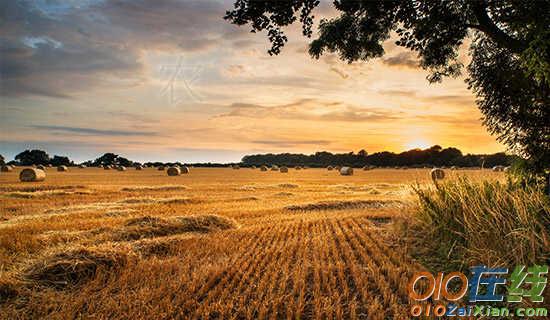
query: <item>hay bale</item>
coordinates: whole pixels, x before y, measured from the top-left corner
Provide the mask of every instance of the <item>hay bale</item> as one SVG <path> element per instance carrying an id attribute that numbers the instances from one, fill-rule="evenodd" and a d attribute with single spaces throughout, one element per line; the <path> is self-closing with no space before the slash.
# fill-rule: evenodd
<path id="1" fill-rule="evenodd" d="M 174 167 L 169 167 L 167 171 L 168 176 L 177 176 L 181 175 L 181 171 L 179 167 L 172 166 Z"/>
<path id="2" fill-rule="evenodd" d="M 105 170 L 111 170 L 111 166 L 109 165 L 104 165 L 103 168 Z"/>
<path id="3" fill-rule="evenodd" d="M 182 174 L 188 174 L 190 172 L 190 168 L 186 166 L 182 166 L 180 169 Z"/>
<path id="4" fill-rule="evenodd" d="M 271 167 L 271 171 L 278 171 L 279 169 L 280 168 L 276 165 L 274 165 Z"/>
<path id="5" fill-rule="evenodd" d="M 80 248 L 61 252 L 45 257 L 29 267 L 24 271 L 23 276 L 27 281 L 42 286 L 57 289 L 63 289 L 67 287 L 81 285 L 95 278 L 98 272 L 104 272 L 111 275 L 114 271 L 121 270 L 128 262 L 128 255 L 120 251 Z"/>
<path id="6" fill-rule="evenodd" d="M 117 166 L 117 170 L 120 171 L 126 171 L 126 167 L 122 166 Z"/>
<path id="7" fill-rule="evenodd" d="M 268 170 L 267 166 L 263 165 L 260 167 L 261 172 L 262 171 L 268 171 Z"/>
<path id="8" fill-rule="evenodd" d="M 334 168 L 333 167 L 329 165 L 327 168 L 328 171 L 332 171 Z"/>
<path id="9" fill-rule="evenodd" d="M 165 169 L 165 167 L 164 166 L 160 166 L 156 169 L 159 171 L 164 171 Z"/>
<path id="10" fill-rule="evenodd" d="M 63 166 L 58 166 L 57 169 L 58 172 L 64 172 L 68 171 L 68 170 L 67 166 L 61 165 Z"/>
<path id="11" fill-rule="evenodd" d="M 240 168 L 240 166 L 238 165 L 234 165 L 233 164 L 232 169 L 237 170 L 241 169 Z"/>
<path id="12" fill-rule="evenodd" d="M 25 182 L 35 182 L 44 181 L 46 177 L 45 171 L 37 168 L 26 168 L 21 171 L 19 177 L 20 181 Z"/>
<path id="13" fill-rule="evenodd" d="M 367 171 L 371 169 L 369 165 L 365 165 L 363 168 L 364 171 Z"/>
<path id="14" fill-rule="evenodd" d="M 281 166 L 279 170 L 281 173 L 287 173 L 288 171 L 288 167 L 284 166 Z"/>
<path id="15" fill-rule="evenodd" d="M 12 167 L 8 165 L 5 165 L 1 167 L 1 172 L 9 172 L 13 171 L 13 168 Z"/>
<path id="16" fill-rule="evenodd" d="M 335 168 L 333 168 L 337 171 L 340 171 L 342 167 L 340 166 L 335 166 Z"/>
<path id="17" fill-rule="evenodd" d="M 508 172 L 510 172 L 511 168 L 510 166 L 506 166 L 508 167 L 504 167 L 503 171 L 507 173 Z"/>
<path id="18" fill-rule="evenodd" d="M 256 167 L 257 166 L 253 165 L 252 164 L 251 169 L 256 169 Z"/>
<path id="19" fill-rule="evenodd" d="M 504 170 L 504 166 L 500 165 L 496 165 L 498 166 L 494 166 L 492 169 L 492 171 L 497 172 L 503 172 Z"/>
<path id="20" fill-rule="evenodd" d="M 353 168 L 351 167 L 342 167 L 340 170 L 340 175 L 349 176 L 353 175 Z"/>
<path id="21" fill-rule="evenodd" d="M 84 169 L 88 167 L 87 166 L 82 164 L 80 165 L 79 166 L 80 169 Z"/>
<path id="22" fill-rule="evenodd" d="M 37 166 L 36 167 L 36 168 L 41 170 L 45 170 L 45 166 L 43 165 L 39 165 Z"/>
<path id="23" fill-rule="evenodd" d="M 296 166 L 295 169 L 296 170 L 300 170 L 303 169 L 299 166 Z"/>
<path id="24" fill-rule="evenodd" d="M 433 181 L 440 180 L 444 179 L 445 175 L 445 173 L 443 169 L 439 168 L 435 168 L 430 171 L 430 175 Z"/>
<path id="25" fill-rule="evenodd" d="M 451 165 L 450 170 L 454 171 L 458 169 L 457 168 L 456 166 L 452 166 Z"/>
<path id="26" fill-rule="evenodd" d="M 143 168 L 143 167 L 138 165 L 138 166 L 135 167 L 135 170 L 142 170 Z"/>

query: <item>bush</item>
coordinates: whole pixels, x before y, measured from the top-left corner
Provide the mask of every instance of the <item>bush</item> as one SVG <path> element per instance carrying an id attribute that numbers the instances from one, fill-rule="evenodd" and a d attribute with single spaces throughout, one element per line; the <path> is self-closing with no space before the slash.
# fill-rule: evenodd
<path id="1" fill-rule="evenodd" d="M 472 265 L 483 264 L 490 266 L 510 266 L 521 264 L 545 263 L 550 256 L 550 205 L 549 200 L 540 189 L 511 183 L 489 182 L 473 182 L 465 178 L 438 184 L 431 188 L 413 187 L 419 201 L 412 223 L 411 234 L 415 252 L 426 266 L 443 271 L 462 270 Z"/>

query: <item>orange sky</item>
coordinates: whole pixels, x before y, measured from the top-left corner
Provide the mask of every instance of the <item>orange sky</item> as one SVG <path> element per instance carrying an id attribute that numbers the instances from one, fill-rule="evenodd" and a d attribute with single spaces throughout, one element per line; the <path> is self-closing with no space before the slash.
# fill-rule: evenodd
<path id="1" fill-rule="evenodd" d="M 425 79 L 427 72 L 416 67 L 415 56 L 388 41 L 384 58 L 360 63 L 348 64 L 329 54 L 316 61 L 306 54 L 307 42 L 294 27 L 289 32 L 290 41 L 280 56 L 270 57 L 266 52 L 269 46 L 264 34 L 250 34 L 247 28 L 238 28 L 223 21 L 222 17 L 230 2 L 209 1 L 191 2 L 163 1 L 161 5 L 124 6 L 114 2 L 89 0 L 79 7 L 41 3 L 35 8 L 6 8 L 11 17 L 24 12 L 29 23 L 24 27 L 15 17 L 1 35 L 3 48 L 17 49 L 17 55 L 5 55 L 2 67 L 1 128 L 0 152 L 9 158 L 26 148 L 45 148 L 51 153 L 67 154 L 78 161 L 93 158 L 103 152 L 116 152 L 138 160 L 221 161 L 238 161 L 243 154 L 266 152 L 313 152 L 322 150 L 344 152 L 366 149 L 370 153 L 383 150 L 396 151 L 433 145 L 454 146 L 471 153 L 491 153 L 505 150 L 481 125 L 479 112 L 463 79 L 446 79 L 440 84 L 429 84 Z M 461 57 L 467 62 L 466 47 Z"/>

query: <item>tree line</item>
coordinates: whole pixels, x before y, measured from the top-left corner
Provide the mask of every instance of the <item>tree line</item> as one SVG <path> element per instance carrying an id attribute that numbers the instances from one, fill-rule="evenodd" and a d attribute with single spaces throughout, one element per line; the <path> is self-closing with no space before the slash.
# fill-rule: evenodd
<path id="1" fill-rule="evenodd" d="M 243 166 L 250 166 L 273 165 L 323 167 L 331 165 L 361 167 L 366 166 L 389 167 L 430 167 L 437 166 L 480 167 L 492 167 L 498 165 L 508 166 L 520 158 L 503 152 L 492 154 L 464 154 L 458 149 L 453 147 L 443 148 L 437 144 L 427 149 L 414 149 L 399 153 L 386 151 L 369 154 L 364 149 L 358 152 L 340 153 L 334 153 L 323 151 L 308 155 L 287 153 L 275 154 L 257 154 L 244 156 L 239 164 Z M 210 163 L 154 162 L 148 162 L 142 163 L 133 161 L 114 153 L 106 153 L 96 159 L 86 161 L 80 164 L 96 167 L 107 165 L 124 166 L 129 167 L 138 165 L 155 166 L 189 165 L 199 167 L 223 167 L 227 164 L 215 163 Z M 66 156 L 55 155 L 51 157 L 44 150 L 26 150 L 16 155 L 14 161 L 9 161 L 8 164 L 28 166 L 33 165 L 72 166 L 76 164 Z M 4 164 L 4 157 L 0 156 L 0 164 Z"/>
<path id="2" fill-rule="evenodd" d="M 386 151 L 369 154 L 364 150 L 354 153 L 354 152 L 335 154 L 324 151 L 308 155 L 302 154 L 280 153 L 282 154 L 264 154 L 248 155 L 242 158 L 242 164 L 245 166 L 274 165 L 324 167 L 332 165 L 359 167 L 367 166 L 388 167 L 428 167 L 439 166 L 478 167 L 492 167 L 498 165 L 508 166 L 520 157 L 506 154 L 502 152 L 493 154 L 471 154 L 463 155 L 459 149 L 453 147 L 443 148 L 439 144 L 427 149 L 415 149 L 399 153 L 395 153 Z"/>

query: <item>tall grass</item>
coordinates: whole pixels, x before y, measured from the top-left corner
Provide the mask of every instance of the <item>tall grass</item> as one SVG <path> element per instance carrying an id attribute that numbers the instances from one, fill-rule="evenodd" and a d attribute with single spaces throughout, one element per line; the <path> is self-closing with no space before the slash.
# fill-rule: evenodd
<path id="1" fill-rule="evenodd" d="M 490 266 L 504 266 L 520 264 L 546 263 L 550 257 L 550 201 L 541 190 L 530 187 L 522 187 L 510 182 L 506 183 L 495 181 L 474 182 L 466 178 L 459 178 L 427 188 L 418 186 L 414 187 L 414 191 L 418 197 L 418 204 L 411 228 L 412 233 L 413 253 L 417 254 L 425 265 L 441 270 L 462 269 L 475 264 L 484 264 Z"/>

